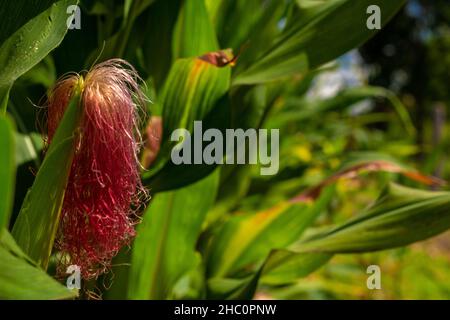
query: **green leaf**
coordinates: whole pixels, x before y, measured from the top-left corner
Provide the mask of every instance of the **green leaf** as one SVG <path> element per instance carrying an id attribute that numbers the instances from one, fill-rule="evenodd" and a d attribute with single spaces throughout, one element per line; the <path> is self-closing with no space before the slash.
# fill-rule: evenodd
<path id="1" fill-rule="evenodd" d="M 168 190 L 191 183 L 211 172 L 216 166 L 205 167 L 197 165 L 174 165 L 170 160 L 171 149 L 178 143 L 170 141 L 171 134 L 177 129 L 184 128 L 192 132 L 195 120 L 204 121 L 203 127 L 205 131 L 208 127 L 221 128 L 226 124 L 228 108 L 226 96 L 230 82 L 230 67 L 220 67 L 198 58 L 178 59 L 172 67 L 163 89 L 162 95 L 158 103 L 162 103 L 163 133 L 160 151 L 156 160 L 148 172 L 143 175 L 143 183 L 158 191 Z M 179 177 L 186 175 L 183 179 Z"/>
<path id="2" fill-rule="evenodd" d="M 236 0 L 219 1 L 215 0 L 207 4 L 215 25 L 217 34 L 219 38 L 222 48 L 233 48 L 237 49 L 247 42 L 251 43 L 251 47 L 262 45 L 268 45 L 261 41 L 261 37 L 267 37 L 272 35 L 266 26 L 275 27 L 281 17 L 280 13 L 286 6 L 285 2 L 277 0 L 269 0 L 262 3 L 261 0 L 248 0 L 244 1 Z"/>
<path id="3" fill-rule="evenodd" d="M 247 193 L 250 186 L 252 172 L 250 166 L 251 165 L 229 165 L 221 167 L 221 181 L 217 198 L 213 208 L 208 212 L 207 223 L 209 224 L 213 223 L 232 210 Z"/>
<path id="4" fill-rule="evenodd" d="M 136 20 L 141 13 L 155 1 L 153 0 L 126 0 L 123 7 L 122 23 L 119 30 L 106 39 L 103 47 L 99 47 L 90 54 L 87 60 L 87 65 L 93 65 L 98 59 L 105 60 L 118 57 L 123 58 L 131 48 L 135 47 L 131 40 L 132 33 L 134 24 L 135 24 Z M 115 16 L 113 12 L 107 12 L 110 10 L 106 9 L 103 17 L 108 16 L 110 23 L 103 23 L 110 26 L 113 25 Z M 100 40 L 104 40 L 107 36 L 102 35 Z M 115 8 L 113 4 L 111 8 Z M 100 29 L 104 25 L 101 25 Z"/>
<path id="5" fill-rule="evenodd" d="M 391 184 L 374 205 L 360 215 L 341 225 L 331 228 L 327 231 L 317 234 L 300 242 L 295 249 L 299 252 L 346 253 L 368 252 L 388 249 L 403 246 L 432 237 L 449 229 L 450 225 L 450 192 L 432 192 L 413 189 Z"/>
<path id="6" fill-rule="evenodd" d="M 17 242 L 24 251 L 29 256 L 43 268 L 46 269 L 53 245 L 54 240 L 57 229 L 66 186 L 68 181 L 71 166 L 74 153 L 74 141 L 76 136 L 75 131 L 79 125 L 82 109 L 79 105 L 79 101 L 80 97 L 78 92 L 75 92 L 66 110 L 63 118 L 56 132 L 43 163 L 38 172 L 32 187 L 29 191 L 25 199 L 17 219 L 14 225 L 12 233 Z"/>
<path id="7" fill-rule="evenodd" d="M 3 229 L 0 239 L 0 299 L 65 299 L 72 298 L 77 296 L 77 290 L 72 291 L 63 286 L 53 279 L 37 266 L 33 264 L 17 246 L 9 233 Z"/>
<path id="8" fill-rule="evenodd" d="M 178 300 L 182 300 L 205 299 L 205 284 L 203 263 L 201 254 L 198 252 L 196 252 L 196 261 L 192 266 L 176 283 L 173 287 L 171 294 L 171 299 Z"/>
<path id="9" fill-rule="evenodd" d="M 46 56 L 51 51 L 60 44 L 67 31 L 67 20 L 69 16 L 66 12 L 68 6 L 76 4 L 78 0 L 59 0 L 50 5 L 50 1 L 44 1 L 36 7 L 31 3 L 22 1 L 21 5 L 14 6 L 12 5 L 2 6 L 0 13 L 1 20 L 8 20 L 20 15 L 31 19 L 21 26 L 24 18 L 20 18 L 17 24 L 13 24 L 12 30 L 8 30 L 1 34 L 1 37 L 6 37 L 0 46 L 0 74 L 2 75 L 0 79 L 0 101 L 3 112 L 6 107 L 6 101 L 9 90 L 15 80 L 35 65 Z M 45 11 L 39 12 L 48 5 L 49 7 Z"/>
<path id="10" fill-rule="evenodd" d="M 10 92 L 12 85 L 11 83 L 10 85 L 8 85 L 0 86 L 0 112 L 5 113 L 7 108 L 9 97 Z"/>
<path id="11" fill-rule="evenodd" d="M 215 32 L 203 0 L 190 0 L 184 2 L 177 21 L 172 41 L 173 57 L 174 59 L 199 56 L 208 52 L 217 51 L 219 48 Z"/>
<path id="12" fill-rule="evenodd" d="M 375 34 L 379 30 L 369 30 L 366 25 L 366 19 L 370 16 L 365 13 L 369 5 L 378 5 L 381 9 L 381 18 L 383 27 L 403 5 L 405 0 L 398 1 L 382 0 L 361 0 L 356 2 L 351 0 L 331 0 L 329 1 L 317 1 L 313 3 L 309 1 L 299 1 L 300 4 L 304 3 L 309 5 L 300 9 L 298 14 L 294 17 L 292 25 L 285 29 L 279 39 L 256 61 L 247 69 L 237 75 L 233 81 L 233 85 L 240 85 L 262 83 L 276 80 L 299 73 L 305 73 L 308 69 L 312 70 L 327 62 L 340 56 L 351 49 L 358 47 Z"/>
<path id="13" fill-rule="evenodd" d="M 42 137 L 36 133 L 31 133 L 27 135 L 26 134 L 16 133 L 15 137 L 16 139 L 16 154 L 15 158 L 17 166 L 21 165 L 30 161 L 35 161 L 36 168 L 40 166 L 39 161 L 38 163 L 39 154 L 42 150 L 43 144 Z"/>
<path id="14" fill-rule="evenodd" d="M 316 219 L 330 199 L 333 189 L 328 188 L 315 204 L 304 203 L 283 202 L 267 210 L 253 214 L 237 215 L 228 220 L 213 239 L 207 253 L 207 271 L 208 277 L 228 277 L 232 276 L 245 267 L 262 260 L 274 249 L 284 248 L 297 240 L 304 230 Z"/>
<path id="15" fill-rule="evenodd" d="M 171 192 L 157 194 L 145 213 L 143 221 L 137 228 L 137 235 L 133 247 L 128 292 L 128 297 L 132 299 L 162 299 L 171 297 L 172 290 L 177 281 L 196 264 L 195 246 L 205 217 L 215 198 L 218 181 L 218 175 L 214 174 L 186 188 Z"/>
<path id="16" fill-rule="evenodd" d="M 163 108 L 163 139 L 168 140 L 175 129 L 182 128 L 192 130 L 194 120 L 202 120 L 213 110 L 217 102 L 228 92 L 230 81 L 230 67 L 224 67 L 222 68 L 197 58 L 189 58 L 176 61 L 170 72 L 162 94 L 161 101 Z"/>
<path id="17" fill-rule="evenodd" d="M 4 228 L 8 228 L 10 214 L 11 212 L 14 193 L 15 175 L 16 168 L 15 163 L 15 153 L 14 130 L 13 122 L 6 116 L 0 114 L 0 149 L 1 150 L 0 161 L 0 231 Z"/>
<path id="18" fill-rule="evenodd" d="M 1 6 L 0 11 L 0 44 L 1 44 L 26 23 L 30 20 L 44 11 L 50 7 L 57 0 L 19 0 L 12 2 L 6 2 Z"/>
<path id="19" fill-rule="evenodd" d="M 181 164 L 177 165 L 169 160 L 155 175 L 143 180 L 145 184 L 149 186 L 154 193 L 181 188 L 204 178 L 216 170 L 219 165 L 215 164 L 210 165 L 205 163 L 199 164 Z M 210 128 L 219 129 L 223 135 L 230 122 L 230 111 L 228 98 L 224 97 L 217 102 L 214 108 L 204 119 L 202 128 L 204 132 Z M 191 155 L 195 154 L 195 143 L 191 142 Z"/>

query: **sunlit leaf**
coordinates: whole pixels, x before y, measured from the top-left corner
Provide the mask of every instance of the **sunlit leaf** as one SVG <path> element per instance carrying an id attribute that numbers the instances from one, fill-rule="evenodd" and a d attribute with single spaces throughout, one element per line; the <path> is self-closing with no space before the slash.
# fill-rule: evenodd
<path id="1" fill-rule="evenodd" d="M 349 88 L 341 91 L 334 97 L 326 99 L 318 99 L 310 100 L 296 98 L 288 99 L 285 103 L 285 107 L 290 109 L 288 111 L 273 115 L 270 120 L 270 127 L 280 127 L 292 122 L 302 122 L 325 113 L 326 112 L 340 111 L 366 99 L 381 98 L 387 99 L 391 104 L 408 133 L 413 137 L 416 132 L 410 116 L 406 108 L 396 96 L 390 91 L 382 87 L 366 86 L 359 86 L 361 87 Z"/>
<path id="2" fill-rule="evenodd" d="M 297 240 L 302 233 L 317 217 L 322 211 L 330 198 L 333 189 L 329 189 L 316 203 L 312 204 L 288 202 L 283 202 L 267 210 L 253 214 L 236 215 L 228 220 L 222 227 L 216 236 L 213 238 L 207 254 L 207 273 L 209 277 L 228 277 L 250 264 L 260 261 L 266 257 L 272 249 L 284 248 Z"/>
<path id="3" fill-rule="evenodd" d="M 0 237 L 0 299 L 34 299 L 38 300 L 53 299 L 65 299 L 77 297 L 77 291 L 68 289 L 53 279 L 37 266 L 33 264 L 17 246 L 11 236 L 6 230 L 2 230 Z"/>

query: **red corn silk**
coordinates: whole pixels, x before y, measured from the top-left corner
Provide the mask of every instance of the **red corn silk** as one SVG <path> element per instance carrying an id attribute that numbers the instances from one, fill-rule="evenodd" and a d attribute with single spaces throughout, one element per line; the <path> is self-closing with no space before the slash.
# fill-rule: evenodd
<path id="1" fill-rule="evenodd" d="M 58 274 L 64 274 L 67 266 L 72 264 L 80 266 L 83 279 L 92 279 L 108 270 L 112 259 L 124 245 L 128 245 L 135 234 L 131 207 L 138 204 L 141 192 L 145 192 L 140 182 L 137 155 L 140 145 L 140 138 L 137 126 L 137 108 L 145 101 L 138 84 L 139 77 L 134 69 L 125 61 L 118 59 L 112 59 L 97 65 L 87 74 L 82 85 L 80 105 L 83 110 L 75 145 L 75 151 L 64 199 L 55 247 L 63 253 L 58 268 Z M 79 75 L 69 75 L 58 82 L 49 95 L 48 108 L 48 140 L 51 141 L 67 106 L 74 88 L 83 80 Z"/>

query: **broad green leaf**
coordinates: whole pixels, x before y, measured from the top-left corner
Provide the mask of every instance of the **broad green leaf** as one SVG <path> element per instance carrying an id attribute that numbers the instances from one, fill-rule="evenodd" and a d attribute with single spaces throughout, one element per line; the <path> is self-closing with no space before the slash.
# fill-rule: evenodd
<path id="1" fill-rule="evenodd" d="M 51 299 L 64 299 L 73 298 L 77 296 L 76 290 L 72 291 L 68 289 L 49 276 L 41 269 L 37 266 L 33 264 L 17 246 L 9 233 L 4 229 L 1 236 L 0 249 L 0 299 L 34 299 L 38 300 Z"/>
<path id="2" fill-rule="evenodd" d="M 162 105 L 163 131 L 161 146 L 156 160 L 148 172 L 143 174 L 144 182 L 154 190 L 169 190 L 195 181 L 211 172 L 216 166 L 205 166 L 181 165 L 174 165 L 170 160 L 172 149 L 178 142 L 170 142 L 171 134 L 177 129 L 184 128 L 192 132 L 196 120 L 203 121 L 203 130 L 210 128 L 221 128 L 226 126 L 229 110 L 226 97 L 230 81 L 230 66 L 220 67 L 199 58 L 178 59 L 174 64 L 166 81 L 159 103 Z M 187 175 L 183 179 L 179 177 Z"/>
<path id="3" fill-rule="evenodd" d="M 74 153 L 74 141 L 76 137 L 75 131 L 79 125 L 82 109 L 79 104 L 79 92 L 75 92 L 67 108 L 63 118 L 56 132 L 43 163 L 38 172 L 32 187 L 29 191 L 25 199 L 17 219 L 14 225 L 12 233 L 17 242 L 27 255 L 28 255 L 44 269 L 46 269 L 53 245 L 54 240 L 57 229 L 66 186 L 68 181 L 71 166 Z"/>
<path id="4" fill-rule="evenodd" d="M 235 80 L 233 80 L 233 85 L 247 85 L 264 83 L 279 80 L 294 74 L 297 73 L 306 73 L 309 68 L 307 57 L 305 53 L 300 53 L 285 60 L 281 58 L 279 62 L 276 62 L 276 69 L 266 64 L 260 68 L 260 62 L 254 68 L 253 65 L 247 70 L 236 76 Z M 270 63 L 275 65 L 275 61 Z"/>
<path id="5" fill-rule="evenodd" d="M 317 68 L 321 65 L 340 56 L 351 49 L 359 46 L 375 34 L 379 30 L 369 30 L 366 25 L 366 21 L 369 16 L 366 11 L 370 5 L 378 5 L 381 9 L 381 18 L 383 27 L 403 5 L 405 0 L 398 1 L 384 0 L 362 0 L 358 1 L 346 0 L 332 0 L 328 1 L 317 1 L 313 3 L 307 0 L 308 6 L 300 9 L 298 15 L 294 17 L 294 23 L 285 29 L 278 40 L 256 61 L 247 69 L 237 75 L 233 82 L 234 85 L 242 85 L 269 82 Z M 302 4 L 303 0 L 298 2 Z"/>
<path id="6" fill-rule="evenodd" d="M 375 204 L 360 215 L 341 225 L 333 227 L 329 230 L 315 235 L 300 242 L 296 248 L 298 252 L 346 253 L 367 252 L 381 250 L 403 246 L 432 237 L 449 229 L 450 225 L 450 192 L 435 192 L 413 189 L 391 184 L 387 190 L 383 193 Z"/>
<path id="7" fill-rule="evenodd" d="M 202 179 L 218 169 L 219 164 L 212 164 L 210 165 L 205 163 L 199 164 L 184 164 L 176 165 L 170 159 L 155 175 L 144 179 L 144 183 L 150 187 L 154 193 L 181 188 Z M 224 134 L 226 128 L 229 127 L 230 111 L 228 100 L 226 96 L 217 102 L 214 108 L 204 119 L 202 128 L 204 132 L 210 128 L 218 129 Z M 191 156 L 195 153 L 196 144 L 191 142 Z M 166 148 L 170 146 L 169 144 Z"/>
<path id="8" fill-rule="evenodd" d="M 42 60 L 32 68 L 23 75 L 20 80 L 25 83 L 36 84 L 40 84 L 46 88 L 50 88 L 56 81 L 56 69 L 53 58 L 50 54 Z"/>
<path id="9" fill-rule="evenodd" d="M 207 284 L 207 298 L 215 300 L 248 300 L 252 299 L 257 288 L 260 275 L 260 271 L 253 274 L 242 279 L 222 278 L 214 278 L 208 279 Z"/>
<path id="10" fill-rule="evenodd" d="M 348 253 L 363 252 L 386 249 L 406 245 L 426 238 L 444 231 L 450 227 L 450 218 L 442 217 L 442 213 L 449 206 L 450 192 L 432 192 L 422 191 L 391 185 L 389 190 L 382 195 L 377 203 L 360 216 L 355 218 L 341 226 L 333 227 L 330 231 L 322 232 L 293 245 L 286 250 L 274 250 L 265 261 L 262 269 L 260 282 L 269 285 L 279 285 L 291 283 L 300 278 L 305 277 L 316 270 L 328 261 L 336 253 Z M 430 214 L 423 211 L 429 211 L 436 214 Z M 441 219 L 436 218 L 441 215 Z"/>
<path id="11" fill-rule="evenodd" d="M 0 231 L 4 228 L 8 228 L 10 214 L 12 207 L 14 193 L 15 175 L 16 168 L 15 161 L 15 152 L 14 129 L 12 121 L 6 116 L 0 114 L 0 151 L 1 149 L 0 159 Z"/>
<path id="12" fill-rule="evenodd" d="M 49 6 L 50 2 L 46 1 L 34 8 L 33 4 L 28 2 L 19 1 L 22 5 L 13 6 L 13 5 L 2 6 L 0 13 L 2 20 L 7 18 L 7 21 L 15 16 L 22 15 L 30 19 L 25 24 L 21 25 L 22 20 L 11 30 L 6 32 L 4 41 L 0 45 L 0 103 L 3 111 L 6 107 L 5 99 L 7 99 L 9 90 L 16 79 L 30 69 L 46 56 L 52 50 L 60 44 L 67 31 L 67 20 L 69 16 L 66 12 L 68 6 L 76 4 L 78 0 L 59 0 Z M 39 12 L 48 5 L 49 7 L 45 11 Z"/>
<path id="13" fill-rule="evenodd" d="M 7 108 L 9 98 L 10 90 L 12 86 L 12 84 L 8 84 L 6 85 L 0 86 L 0 112 L 5 113 Z"/>
<path id="14" fill-rule="evenodd" d="M 304 191 L 299 195 L 294 198 L 294 200 L 303 201 L 314 200 L 319 196 L 324 188 L 336 182 L 341 179 L 350 179 L 354 178 L 359 174 L 363 172 L 388 172 L 400 174 L 412 180 L 431 186 L 439 186 L 446 183 L 440 179 L 433 177 L 424 175 L 396 161 L 386 160 L 390 157 L 383 158 L 383 154 L 369 153 L 362 153 L 360 154 L 354 154 L 344 163 L 339 171 L 325 179 L 320 183 Z"/>
<path id="15" fill-rule="evenodd" d="M 44 11 L 50 7 L 54 3 L 58 0 L 19 0 L 12 2 L 4 2 L 0 9 L 0 44 L 1 44 L 26 23 L 30 20 Z"/>
<path id="16" fill-rule="evenodd" d="M 259 0 L 231 0 L 219 1 L 209 1 L 208 8 L 213 21 L 221 48 L 231 48 L 240 56 L 233 72 L 238 73 L 241 69 L 245 68 L 259 57 L 262 52 L 266 51 L 269 45 L 272 44 L 281 31 L 279 24 L 284 18 L 284 14 L 290 4 L 286 1 L 272 0 L 263 1 Z"/>
<path id="17" fill-rule="evenodd" d="M 18 166 L 30 161 L 35 161 L 36 167 L 39 167 L 39 161 L 38 163 L 39 153 L 42 151 L 43 145 L 42 137 L 36 133 L 24 134 L 16 133 L 15 137 L 16 139 L 16 155 L 15 159 L 16 161 L 16 165 Z"/>
<path id="18" fill-rule="evenodd" d="M 177 281 L 173 287 L 171 294 L 171 299 L 178 300 L 183 300 L 204 299 L 206 296 L 206 292 L 204 274 L 204 270 L 203 266 L 202 257 L 200 253 L 196 251 L 196 261 L 189 270 Z"/>
<path id="19" fill-rule="evenodd" d="M 162 93 L 161 102 L 163 109 L 163 139 L 168 140 L 175 129 L 182 128 L 192 130 L 194 120 L 202 120 L 213 110 L 217 103 L 227 92 L 229 88 L 230 78 L 230 67 L 219 67 L 215 65 L 198 58 L 190 58 L 177 60 L 171 70 Z"/>
<path id="20" fill-rule="evenodd" d="M 271 250 L 284 248 L 297 240 L 302 233 L 317 217 L 321 213 L 331 196 L 333 189 L 329 188 L 316 203 L 296 203 L 285 201 L 267 210 L 253 214 L 238 215 L 231 218 L 226 222 L 213 239 L 207 253 L 207 274 L 209 278 L 220 278 L 232 276 L 242 269 L 265 258 Z"/>
<path id="21" fill-rule="evenodd" d="M 221 181 L 218 194 L 218 197 L 212 209 L 208 213 L 207 220 L 207 224 L 213 223 L 224 215 L 230 212 L 246 194 L 250 185 L 252 172 L 249 165 L 229 165 L 221 167 Z"/>
<path id="22" fill-rule="evenodd" d="M 268 257 L 265 263 L 260 281 L 262 284 L 273 285 L 278 285 L 291 283 L 297 280 L 297 279 L 305 277 L 315 271 L 330 260 L 333 254 L 321 253 L 299 253 L 288 250 L 274 250 Z"/>
<path id="23" fill-rule="evenodd" d="M 159 299 L 170 298 L 173 287 L 180 278 L 196 264 L 195 246 L 206 214 L 215 199 L 218 180 L 218 175 L 214 174 L 188 187 L 176 191 L 157 194 L 145 213 L 142 222 L 137 229 L 137 236 L 134 242 L 129 276 L 128 297 L 132 299 Z"/>
<path id="24" fill-rule="evenodd" d="M 108 289 L 104 293 L 102 297 L 105 300 L 123 300 L 127 299 L 127 295 L 129 280 L 129 275 L 131 264 L 130 265 L 131 255 L 131 250 L 127 247 L 123 247 L 119 252 L 113 259 L 111 265 L 112 267 L 110 273 L 114 275 L 114 279 L 111 279 L 109 274 L 104 275 L 103 281 L 108 281 L 107 285 Z"/>
<path id="25" fill-rule="evenodd" d="M 18 130 L 21 133 L 28 134 L 32 132 L 37 132 L 36 122 L 39 109 L 35 107 L 31 101 L 39 101 L 42 97 L 43 92 L 41 87 L 39 85 L 25 84 L 22 80 L 25 75 L 23 75 L 14 85 L 10 93 L 8 104 L 8 110 L 15 122 Z"/>
<path id="26" fill-rule="evenodd" d="M 172 42 L 173 55 L 174 59 L 199 56 L 208 52 L 217 51 L 219 48 L 214 28 L 213 27 L 207 10 L 205 6 L 204 0 L 190 0 L 188 1 L 184 1 L 176 24 Z"/>
<path id="27" fill-rule="evenodd" d="M 12 116 L 17 126 L 18 132 L 16 132 L 16 165 L 19 166 L 27 162 L 32 161 L 34 162 L 35 168 L 39 168 L 41 163 L 40 160 L 40 153 L 42 150 L 44 145 L 43 140 L 41 135 L 29 129 L 31 121 L 35 127 L 36 119 L 36 111 L 29 107 L 29 101 L 19 109 L 15 101 L 12 101 L 16 98 L 11 97 L 8 104 L 8 111 Z M 22 96 L 23 100 L 29 99 L 26 96 Z M 14 93 L 14 96 L 16 96 L 21 93 Z M 20 86 L 15 86 L 16 91 Z"/>
<path id="28" fill-rule="evenodd" d="M 125 25 L 127 20 L 131 19 L 132 20 L 136 19 L 144 10 L 152 4 L 155 0 L 125 0 L 124 11 L 124 20 L 123 24 Z"/>

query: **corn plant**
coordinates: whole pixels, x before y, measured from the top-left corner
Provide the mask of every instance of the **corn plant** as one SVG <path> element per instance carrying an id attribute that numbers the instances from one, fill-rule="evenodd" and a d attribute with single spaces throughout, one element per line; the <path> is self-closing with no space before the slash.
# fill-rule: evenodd
<path id="1" fill-rule="evenodd" d="M 363 124 L 326 121 L 367 99 L 382 99 L 392 108 L 387 119 L 392 134 L 411 144 L 416 132 L 407 110 L 393 93 L 382 87 L 361 86 L 342 90 L 334 98 L 308 100 L 307 93 L 319 75 L 335 67 L 334 60 L 367 41 L 380 29 L 367 27 L 368 6 L 379 7 L 381 28 L 404 6 L 405 1 L 373 0 L 295 0 L 142 0 L 106 1 L 51 0 L 7 2 L 0 9 L 0 180 L 0 297 L 4 299 L 64 299 L 100 297 L 106 299 L 252 299 L 259 289 L 286 286 L 313 273 L 336 255 L 378 251 L 405 246 L 434 236 L 450 229 L 450 192 L 437 190 L 445 182 L 418 172 L 408 159 L 384 152 L 375 138 L 368 136 L 366 145 L 356 136 L 355 146 L 349 146 L 351 129 L 368 132 Z M 179 128 L 194 136 L 195 122 L 201 121 L 204 131 L 211 128 L 224 135 L 227 129 L 279 129 L 280 145 L 277 175 L 261 175 L 264 164 L 238 164 L 174 163 L 172 133 Z M 382 185 L 371 205 L 338 224 L 325 224 L 319 218 L 333 213 L 337 182 L 356 178 L 365 173 Z M 318 140 L 337 144 L 332 156 L 300 147 Z M 66 287 L 74 266 L 78 268 L 82 286 L 74 289 Z M 245 140 L 235 145 L 233 151 L 242 150 L 249 154 L 251 147 Z M 314 163 L 323 163 L 323 171 L 314 175 Z"/>

